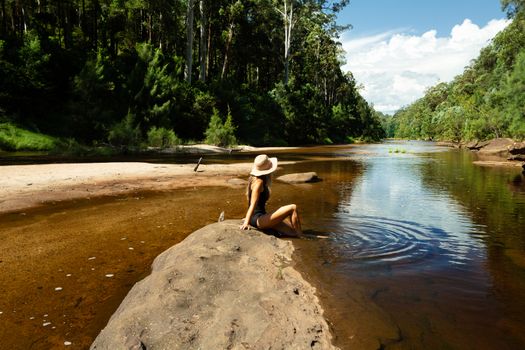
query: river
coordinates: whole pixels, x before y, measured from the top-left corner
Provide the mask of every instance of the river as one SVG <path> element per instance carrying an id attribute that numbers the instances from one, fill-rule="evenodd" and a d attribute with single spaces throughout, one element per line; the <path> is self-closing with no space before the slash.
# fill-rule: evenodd
<path id="1" fill-rule="evenodd" d="M 299 205 L 304 229 L 329 235 L 325 240 L 294 240 L 297 269 L 315 286 L 333 331 L 335 344 L 342 348 L 427 349 L 525 349 L 525 177 L 519 168 L 487 168 L 474 165 L 475 155 L 466 151 L 443 148 L 425 142 L 389 142 L 382 144 L 345 148 L 339 147 L 289 151 L 277 154 L 280 160 L 302 160 L 296 164 L 282 166 L 275 175 L 315 170 L 323 181 L 311 184 L 287 185 L 274 180 L 269 208 L 292 202 Z M 216 221 L 220 212 L 225 210 L 226 218 L 242 218 L 245 208 L 244 189 L 200 188 L 160 193 L 142 193 L 99 199 L 84 199 L 1 216 L 0 249 L 0 263 L 0 342 L 11 349 L 62 347 L 66 341 L 76 348 L 86 348 L 104 325 L 133 284 L 148 274 L 150 265 L 155 256 L 201 226 Z M 253 155 L 218 157 L 217 162 L 247 161 Z"/>

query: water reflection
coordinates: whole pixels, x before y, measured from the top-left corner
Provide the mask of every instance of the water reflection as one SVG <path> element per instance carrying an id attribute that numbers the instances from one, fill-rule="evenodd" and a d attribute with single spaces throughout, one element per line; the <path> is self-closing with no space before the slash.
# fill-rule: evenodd
<path id="1" fill-rule="evenodd" d="M 525 261 L 523 221 L 525 198 L 522 191 L 522 175 L 514 169 L 489 169 L 473 166 L 473 154 L 435 147 L 431 143 L 396 143 L 369 146 L 362 151 L 367 157 L 358 157 L 363 169 L 361 176 L 345 184 L 336 184 L 341 197 L 333 214 L 319 221 L 319 229 L 329 231 L 333 240 L 317 243 L 317 247 L 302 246 L 302 256 L 306 265 L 315 265 L 307 273 L 318 282 L 328 310 L 328 315 L 336 326 L 337 343 L 343 348 L 489 348 L 522 348 L 525 344 L 525 305 L 521 298 L 525 293 L 525 275 L 519 264 Z M 347 313 L 357 308 L 356 300 L 368 305 L 369 314 L 359 316 L 359 321 L 350 319 Z M 372 330 L 378 324 L 386 325 L 381 332 Z M 316 257 L 321 263 L 307 257 L 309 253 Z"/>

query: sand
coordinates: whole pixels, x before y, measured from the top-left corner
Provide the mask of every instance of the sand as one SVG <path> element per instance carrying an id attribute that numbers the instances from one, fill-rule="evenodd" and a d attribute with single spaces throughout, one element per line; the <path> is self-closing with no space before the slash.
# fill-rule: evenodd
<path id="1" fill-rule="evenodd" d="M 118 162 L 114 163 L 45 164 L 41 165 L 16 165 L 0 167 L 0 213 L 6 213 L 55 202 L 83 198 L 119 195 L 132 192 L 153 190 L 158 191 L 201 186 L 236 186 L 235 182 L 227 181 L 237 177 L 244 178 L 251 168 L 251 163 L 200 165 L 197 172 L 194 171 L 195 164 L 153 164 L 141 162 Z"/>

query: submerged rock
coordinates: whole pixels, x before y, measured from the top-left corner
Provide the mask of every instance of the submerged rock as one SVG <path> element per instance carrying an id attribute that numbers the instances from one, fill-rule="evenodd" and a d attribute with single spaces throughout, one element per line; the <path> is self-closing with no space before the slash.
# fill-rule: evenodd
<path id="1" fill-rule="evenodd" d="M 277 178 L 277 180 L 288 183 L 304 183 L 315 182 L 320 181 L 316 172 L 307 172 L 303 173 L 296 173 L 284 175 Z"/>
<path id="2" fill-rule="evenodd" d="M 245 180 L 237 178 L 232 178 L 225 181 L 229 184 L 235 186 L 246 186 L 248 182 Z"/>
<path id="3" fill-rule="evenodd" d="M 227 221 L 207 226 L 193 233 L 180 243 L 162 253 L 154 261 L 151 275 L 136 284 L 131 290 L 92 345 L 90 349 L 119 349 L 132 347 L 136 349 L 336 349 L 331 343 L 331 336 L 313 287 L 307 283 L 293 267 L 289 266 L 293 249 L 291 242 L 278 239 L 255 230 L 240 231 L 238 221 Z"/>

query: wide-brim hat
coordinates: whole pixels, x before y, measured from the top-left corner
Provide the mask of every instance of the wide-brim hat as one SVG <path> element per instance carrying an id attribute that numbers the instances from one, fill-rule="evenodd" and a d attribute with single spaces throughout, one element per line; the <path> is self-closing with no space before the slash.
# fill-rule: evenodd
<path id="1" fill-rule="evenodd" d="M 270 158 L 267 155 L 263 154 L 258 156 L 254 159 L 254 163 L 250 174 L 254 176 L 260 176 L 269 174 L 275 171 L 277 167 L 278 162 L 276 157 Z"/>

